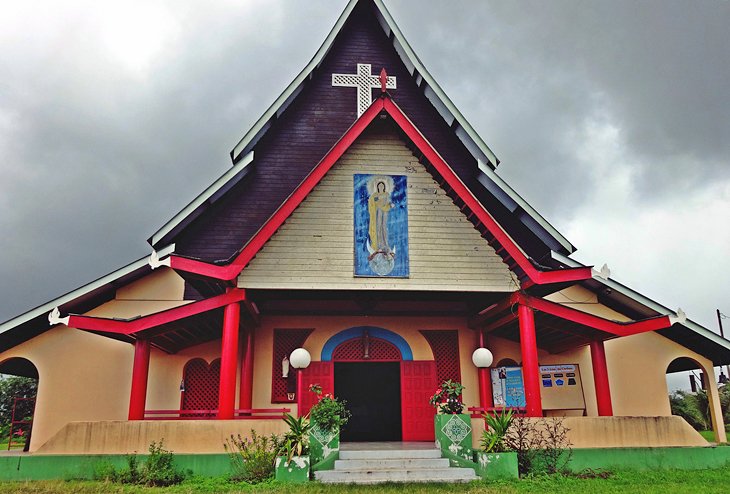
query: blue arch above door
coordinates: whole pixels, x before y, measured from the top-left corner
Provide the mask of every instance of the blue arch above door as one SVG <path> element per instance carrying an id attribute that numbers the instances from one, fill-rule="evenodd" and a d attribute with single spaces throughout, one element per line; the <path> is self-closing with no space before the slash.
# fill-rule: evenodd
<path id="1" fill-rule="evenodd" d="M 413 357 L 412 351 L 406 340 L 399 335 L 391 331 L 382 328 L 370 326 L 359 326 L 344 330 L 336 334 L 329 338 L 323 347 L 321 354 L 321 361 L 331 361 L 335 349 L 342 343 L 354 338 L 360 338 L 366 330 L 371 337 L 388 341 L 397 347 L 401 354 L 403 360 L 412 361 Z"/>

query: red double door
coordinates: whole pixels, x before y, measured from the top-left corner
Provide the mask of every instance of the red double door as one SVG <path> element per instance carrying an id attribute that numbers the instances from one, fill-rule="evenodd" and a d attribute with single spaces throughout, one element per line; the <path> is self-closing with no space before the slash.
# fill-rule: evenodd
<path id="1" fill-rule="evenodd" d="M 434 441 L 433 416 L 435 411 L 429 404 L 429 399 L 434 393 L 437 386 L 436 366 L 434 361 L 400 361 L 402 425 L 402 441 Z M 310 366 L 302 373 L 302 379 L 304 394 L 302 398 L 302 413 L 307 414 L 316 401 L 316 395 L 307 391 L 311 384 L 318 384 L 322 386 L 324 393 L 334 393 L 334 366 L 332 362 L 311 362 Z"/>

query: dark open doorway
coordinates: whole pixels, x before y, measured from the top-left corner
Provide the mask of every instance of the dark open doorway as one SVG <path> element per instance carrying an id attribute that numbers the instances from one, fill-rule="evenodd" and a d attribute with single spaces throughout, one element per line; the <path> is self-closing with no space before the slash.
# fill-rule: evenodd
<path id="1" fill-rule="evenodd" d="M 402 437 L 401 420 L 400 362 L 335 362 L 334 367 L 335 396 L 346 400 L 348 408 L 353 415 L 341 434 L 341 441 L 400 441 Z"/>

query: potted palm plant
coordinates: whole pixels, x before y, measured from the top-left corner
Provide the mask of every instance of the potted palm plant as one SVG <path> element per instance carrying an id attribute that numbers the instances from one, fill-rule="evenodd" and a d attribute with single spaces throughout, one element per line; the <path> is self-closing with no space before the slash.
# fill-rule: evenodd
<path id="1" fill-rule="evenodd" d="M 284 420 L 289 427 L 289 431 L 284 434 L 282 446 L 279 451 L 276 459 L 275 470 L 275 476 L 276 480 L 291 482 L 305 482 L 309 481 L 310 459 L 308 455 L 309 451 L 309 440 L 310 422 L 308 416 L 299 417 L 295 417 L 288 413 L 284 415 Z"/>
<path id="2" fill-rule="evenodd" d="M 340 429 L 349 421 L 350 413 L 346 407 L 346 401 L 335 398 L 330 392 L 323 394 L 321 385 L 313 384 L 309 387 L 309 391 L 316 394 L 318 401 L 312 408 L 310 412 L 310 420 L 311 424 L 310 433 L 310 459 L 313 470 L 328 470 L 334 468 L 334 463 L 339 457 L 339 445 Z"/>
<path id="3" fill-rule="evenodd" d="M 518 474 L 517 454 L 507 445 L 507 435 L 513 420 L 514 414 L 513 410 L 503 409 L 492 414 L 487 413 L 483 415 L 486 427 L 482 435 L 480 443 L 482 450 L 475 451 L 476 473 L 483 478 L 496 479 L 516 478 Z"/>

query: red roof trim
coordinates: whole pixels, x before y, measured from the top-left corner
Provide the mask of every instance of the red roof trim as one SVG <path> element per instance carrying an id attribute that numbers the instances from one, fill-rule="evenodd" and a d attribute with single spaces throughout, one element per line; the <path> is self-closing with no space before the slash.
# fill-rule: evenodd
<path id="1" fill-rule="evenodd" d="M 232 303 L 244 301 L 246 297 L 245 289 L 231 289 L 227 293 L 203 300 L 127 321 L 122 320 L 78 315 L 70 315 L 67 326 L 79 329 L 128 335 L 188 317 L 212 310 Z"/>
<path id="2" fill-rule="evenodd" d="M 376 116 L 382 111 L 386 111 L 413 142 L 455 192 L 465 203 L 525 273 L 528 278 L 527 285 L 557 283 L 583 280 L 592 278 L 592 271 L 590 267 L 571 268 L 545 272 L 537 270 L 518 246 L 492 217 L 397 105 L 384 92 L 350 128 L 328 153 L 247 244 L 231 264 L 221 266 L 174 255 L 170 255 L 170 268 L 222 280 L 234 280 L 246 266 L 300 204 Z"/>
<path id="3" fill-rule="evenodd" d="M 633 322 L 619 322 L 613 321 L 577 310 L 557 303 L 534 297 L 517 292 L 509 299 L 514 303 L 518 303 L 563 319 L 619 336 L 628 336 L 640 333 L 668 328 L 673 325 L 668 316 L 661 316 Z"/>

